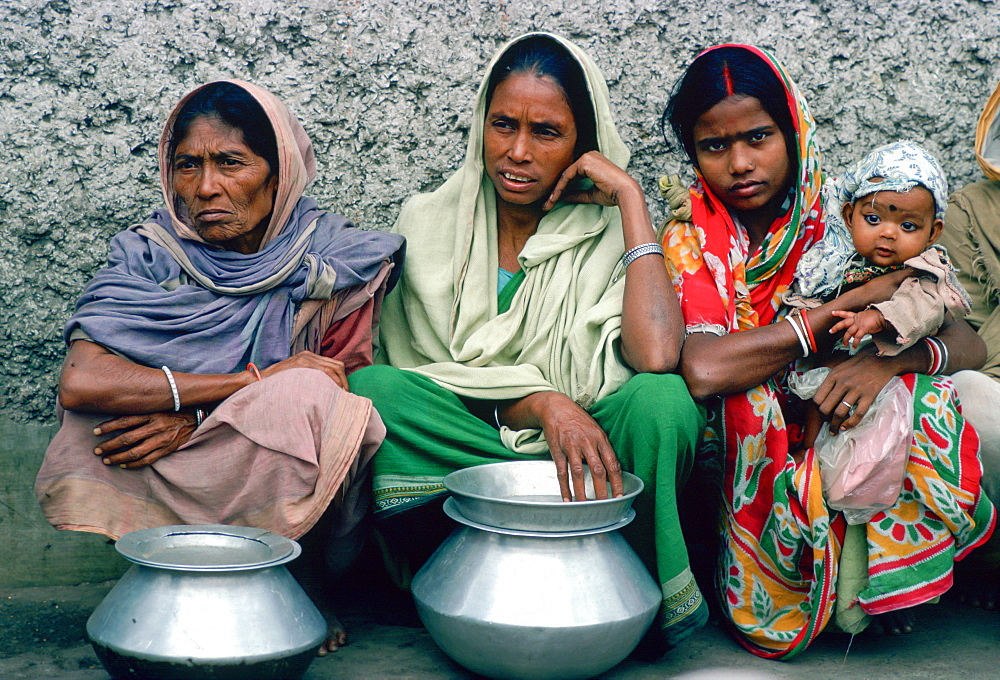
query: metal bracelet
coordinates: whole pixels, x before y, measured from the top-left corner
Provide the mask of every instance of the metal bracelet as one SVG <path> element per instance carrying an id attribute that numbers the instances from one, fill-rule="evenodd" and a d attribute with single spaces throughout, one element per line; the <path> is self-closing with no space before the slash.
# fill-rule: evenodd
<path id="1" fill-rule="evenodd" d="M 623 269 L 627 269 L 632 262 L 640 257 L 650 254 L 657 254 L 664 255 L 664 251 L 662 247 L 659 243 L 650 242 L 639 245 L 628 250 L 624 255 L 622 261 L 623 265 Z"/>
<path id="2" fill-rule="evenodd" d="M 804 331 L 796 321 L 794 315 L 790 315 L 784 318 L 792 327 L 800 343 L 803 353 L 803 358 L 808 357 L 810 353 L 810 348 Z"/>
<path id="3" fill-rule="evenodd" d="M 170 369 L 165 364 L 160 368 L 166 376 L 171 390 L 173 400 L 174 410 L 176 412 L 180 411 L 181 407 L 181 402 L 178 390 L 174 378 Z"/>
<path id="4" fill-rule="evenodd" d="M 199 408 L 195 410 L 196 420 L 196 427 L 200 427 L 203 422 L 205 417 L 205 413 L 203 409 Z"/>
<path id="5" fill-rule="evenodd" d="M 928 375 L 945 374 L 946 372 L 949 357 L 947 347 L 943 341 L 936 337 L 924 337 L 931 354 L 931 360 L 927 371 Z"/>

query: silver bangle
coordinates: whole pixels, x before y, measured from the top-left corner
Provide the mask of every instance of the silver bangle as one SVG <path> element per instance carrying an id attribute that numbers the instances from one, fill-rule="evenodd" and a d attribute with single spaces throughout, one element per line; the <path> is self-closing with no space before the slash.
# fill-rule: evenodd
<path id="1" fill-rule="evenodd" d="M 204 420 L 205 416 L 205 412 L 200 408 L 195 410 L 196 420 L 196 427 L 200 427 Z"/>
<path id="2" fill-rule="evenodd" d="M 662 247 L 659 243 L 650 242 L 639 245 L 628 250 L 624 255 L 622 261 L 623 265 L 623 269 L 627 269 L 631 263 L 640 257 L 650 254 L 657 254 L 664 255 L 664 251 Z"/>
<path id="3" fill-rule="evenodd" d="M 794 317 L 790 315 L 784 319 L 789 322 L 795 333 L 801 345 L 803 353 L 803 358 L 809 356 L 810 350 L 804 331 L 799 326 Z"/>
<path id="4" fill-rule="evenodd" d="M 495 406 L 494 413 L 495 420 L 497 427 L 498 430 L 501 430 L 502 428 L 501 424 L 500 424 L 498 412 L 499 405 L 498 402 Z"/>
<path id="5" fill-rule="evenodd" d="M 181 401 L 175 381 L 171 371 L 165 364 L 161 369 L 165 374 L 169 384 L 172 394 L 174 407 L 174 411 L 177 412 L 181 410 Z"/>

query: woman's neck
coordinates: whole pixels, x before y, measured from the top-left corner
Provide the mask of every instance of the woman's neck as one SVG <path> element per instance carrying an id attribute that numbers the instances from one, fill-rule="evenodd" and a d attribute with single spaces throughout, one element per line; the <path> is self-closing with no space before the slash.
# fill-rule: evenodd
<path id="1" fill-rule="evenodd" d="M 764 241 L 773 223 L 782 213 L 781 209 L 787 194 L 782 193 L 768 204 L 756 210 L 750 211 L 734 211 L 735 215 L 746 230 L 749 241 L 749 254 L 753 255 Z"/>
<path id="2" fill-rule="evenodd" d="M 516 271 L 519 267 L 518 256 L 529 238 L 536 233 L 540 220 L 544 214 L 537 206 L 520 206 L 504 203 L 498 201 L 497 210 L 498 253 L 500 267 L 509 271 Z"/>
<path id="3" fill-rule="evenodd" d="M 747 233 L 749 241 L 749 254 L 754 254 L 763 242 L 773 221 L 766 216 L 762 216 L 742 214 L 737 214 L 737 218 L 744 227 Z"/>

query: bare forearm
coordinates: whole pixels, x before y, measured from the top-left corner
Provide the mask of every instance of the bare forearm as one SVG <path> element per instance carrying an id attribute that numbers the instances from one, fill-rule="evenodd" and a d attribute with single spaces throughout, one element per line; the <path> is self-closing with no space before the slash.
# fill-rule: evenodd
<path id="1" fill-rule="evenodd" d="M 59 399 L 64 408 L 84 412 L 115 414 L 138 414 L 174 410 L 173 394 L 165 373 L 159 369 L 139 365 L 111 353 L 99 345 L 86 341 L 76 341 L 72 345 L 63 367 L 59 389 Z M 173 374 L 182 406 L 187 407 L 216 403 L 223 400 L 256 379 L 249 373 L 203 375 L 175 372 Z"/>
<path id="2" fill-rule="evenodd" d="M 763 383 L 803 354 L 798 338 L 788 323 L 781 323 L 720 336 L 709 333 L 693 333 L 687 337 L 681 355 L 681 373 L 693 397 L 699 399 L 742 392 Z"/>
<path id="3" fill-rule="evenodd" d="M 785 321 L 766 326 L 719 336 L 708 333 L 693 334 L 686 339 L 681 356 L 681 371 L 693 396 L 699 398 L 738 393 L 761 384 L 776 374 L 790 363 L 804 355 L 802 344 L 789 322 Z M 879 277 L 874 281 L 854 289 L 821 306 L 804 312 L 817 351 L 823 353 L 831 349 L 839 337 L 829 332 L 841 319 L 835 315 L 834 311 L 859 311 L 874 303 L 888 299 L 905 276 L 905 271 Z M 900 359 L 900 366 L 916 364 L 916 357 L 911 355 Z"/>
<path id="4" fill-rule="evenodd" d="M 622 354 L 626 362 L 637 372 L 666 373 L 676 369 L 683 340 L 684 328 L 682 315 L 676 295 L 665 268 L 662 255 L 650 254 L 638 258 L 630 264 L 626 273 L 622 319 Z M 626 251 L 641 244 L 656 242 L 644 196 L 636 185 L 638 193 L 621 197 L 620 205 Z"/>

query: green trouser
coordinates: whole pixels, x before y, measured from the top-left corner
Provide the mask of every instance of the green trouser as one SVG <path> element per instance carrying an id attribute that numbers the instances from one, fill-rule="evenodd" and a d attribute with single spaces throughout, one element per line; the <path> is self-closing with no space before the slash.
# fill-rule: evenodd
<path id="1" fill-rule="evenodd" d="M 691 573 L 677 510 L 677 492 L 689 476 L 698 440 L 705 427 L 705 412 L 693 402 L 680 376 L 673 375 L 637 374 L 615 393 L 597 402 L 589 412 L 606 433 L 623 468 L 642 478 L 646 488 L 635 501 L 636 520 L 623 532 L 651 570 L 658 575 L 664 596 L 661 621 L 668 643 L 674 644 L 707 621 L 707 607 Z M 385 519 L 445 495 L 442 478 L 456 469 L 500 461 L 536 459 L 540 456 L 515 453 L 504 446 L 496 428 L 471 412 L 466 402 L 422 375 L 386 366 L 372 366 L 355 371 L 349 378 L 352 392 L 371 399 L 386 425 L 387 435 L 374 460 L 376 518 Z"/>

